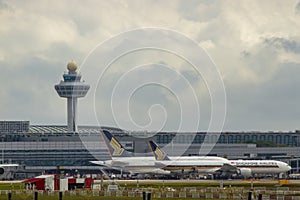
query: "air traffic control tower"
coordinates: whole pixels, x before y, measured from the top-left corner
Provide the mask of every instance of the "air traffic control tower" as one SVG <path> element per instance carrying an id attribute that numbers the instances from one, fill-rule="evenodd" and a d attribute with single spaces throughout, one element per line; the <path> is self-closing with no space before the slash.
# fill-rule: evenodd
<path id="1" fill-rule="evenodd" d="M 67 64 L 68 73 L 63 74 L 63 79 L 59 84 L 55 85 L 55 89 L 60 97 L 67 98 L 67 111 L 68 131 L 71 132 L 77 132 L 77 123 L 78 119 L 77 104 L 77 99 L 86 95 L 90 87 L 90 86 L 81 81 L 81 74 L 76 72 L 77 68 L 78 68 L 77 64 L 73 61 L 72 61 Z"/>

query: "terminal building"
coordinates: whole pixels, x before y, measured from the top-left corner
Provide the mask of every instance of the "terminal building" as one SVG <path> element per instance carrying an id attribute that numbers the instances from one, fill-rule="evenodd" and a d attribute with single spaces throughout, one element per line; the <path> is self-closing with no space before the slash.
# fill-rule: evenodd
<path id="1" fill-rule="evenodd" d="M 180 149 L 189 146 L 183 155 L 187 156 L 192 155 L 198 155 L 206 134 L 205 132 L 200 132 L 196 134 L 191 144 L 186 142 L 192 137 L 191 133 L 160 132 L 149 138 L 137 137 L 137 135 L 153 135 L 153 133 L 141 132 L 132 132 L 110 127 L 84 126 L 78 126 L 78 132 L 69 132 L 67 126 L 41 125 L 30 125 L 29 121 L 0 121 L 0 131 L 1 139 L 0 146 L 2 151 L 0 159 L 2 163 L 17 163 L 25 167 L 24 170 L 40 172 L 51 169 L 55 169 L 59 166 L 64 169 L 89 170 L 99 171 L 99 166 L 94 166 L 88 161 L 97 160 L 105 160 L 110 158 L 105 145 L 100 135 L 100 131 L 104 129 L 109 131 L 114 134 L 128 151 L 139 153 L 145 153 L 150 152 L 146 140 L 151 139 L 157 142 L 159 146 L 163 147 L 168 144 L 173 144 L 163 149 L 170 155 L 178 155 Z M 271 159 L 282 160 L 292 165 L 292 173 L 299 173 L 300 165 L 300 135 L 298 131 L 293 132 L 227 132 L 221 133 L 217 143 L 208 154 L 216 156 L 225 157 L 229 159 Z M 258 146 L 255 142 L 262 138 L 274 138 L 271 141 L 275 144 L 280 144 L 278 147 Z M 176 134 L 180 134 L 179 140 L 172 140 Z M 211 135 L 207 138 L 218 136 Z M 248 137 L 252 139 L 250 144 Z M 233 139 L 240 138 L 240 140 Z"/>
<path id="2" fill-rule="evenodd" d="M 54 170 L 58 168 L 62 169 L 79 171 L 79 173 L 87 173 L 93 171 L 93 173 L 100 173 L 99 167 L 92 164 L 88 161 L 110 159 L 108 152 L 100 134 L 101 130 L 105 129 L 109 131 L 119 139 L 123 146 L 129 151 L 137 153 L 148 153 L 149 149 L 147 143 L 147 139 L 152 139 L 170 155 L 181 155 L 180 149 L 187 147 L 183 155 L 187 156 L 192 155 L 199 155 L 199 151 L 203 144 L 209 144 L 213 145 L 212 150 L 207 154 L 216 156 L 225 157 L 229 159 L 273 159 L 285 161 L 291 165 L 292 169 L 291 173 L 300 173 L 300 131 L 286 132 L 222 132 L 221 134 L 201 132 L 194 133 L 160 132 L 155 134 L 151 132 L 134 132 L 112 127 L 86 126 L 78 126 L 77 121 L 78 117 L 77 108 L 77 98 L 84 97 L 89 90 L 89 86 L 85 82 L 81 81 L 81 75 L 76 72 L 77 66 L 75 62 L 70 62 L 67 67 L 69 72 L 63 75 L 63 79 L 59 84 L 55 85 L 55 89 L 60 97 L 67 98 L 67 126 L 45 125 L 31 125 L 29 121 L 0 121 L 0 133 L 1 163 L 17 163 L 21 165 L 22 169 L 19 178 L 28 178 L 32 174 L 33 176 L 47 170 Z"/>

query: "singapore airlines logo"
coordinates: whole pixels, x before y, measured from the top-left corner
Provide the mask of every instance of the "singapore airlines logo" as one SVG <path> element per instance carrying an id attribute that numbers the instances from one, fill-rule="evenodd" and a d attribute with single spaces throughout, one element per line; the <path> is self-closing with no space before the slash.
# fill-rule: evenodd
<path id="1" fill-rule="evenodd" d="M 157 147 L 155 151 L 157 158 L 155 159 L 159 160 L 163 160 L 165 158 L 165 154 L 158 148 Z"/>
<path id="2" fill-rule="evenodd" d="M 111 155 L 116 156 L 120 156 L 123 152 L 124 150 L 118 142 L 113 138 L 112 138 L 110 142 L 111 147 L 114 149 L 113 154 Z"/>

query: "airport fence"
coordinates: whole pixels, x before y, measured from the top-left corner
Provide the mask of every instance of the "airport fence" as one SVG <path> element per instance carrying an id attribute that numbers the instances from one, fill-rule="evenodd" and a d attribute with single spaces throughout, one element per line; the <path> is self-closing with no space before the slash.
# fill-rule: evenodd
<path id="1" fill-rule="evenodd" d="M 73 199 L 73 197 L 84 197 L 84 199 L 90 199 L 87 197 L 109 197 L 115 199 L 121 199 L 124 197 L 135 199 L 143 199 L 146 192 L 151 198 L 160 199 L 170 199 L 174 198 L 189 199 L 243 199 L 248 200 L 246 199 L 278 200 L 300 200 L 300 191 L 293 190 L 289 190 L 289 188 L 283 188 L 279 190 L 268 190 L 264 188 L 255 188 L 250 190 L 243 188 L 228 188 L 224 189 L 220 188 L 200 188 L 190 187 L 188 188 L 182 188 L 179 190 L 173 190 L 169 188 L 165 189 L 141 188 L 135 188 L 110 191 L 93 190 L 81 189 L 61 192 L 57 191 L 43 191 L 21 190 L 16 190 L 12 191 L 8 190 L 0 190 L 0 199 L 18 199 L 13 197 L 23 197 L 19 199 L 44 199 L 47 197 L 50 199 Z"/>

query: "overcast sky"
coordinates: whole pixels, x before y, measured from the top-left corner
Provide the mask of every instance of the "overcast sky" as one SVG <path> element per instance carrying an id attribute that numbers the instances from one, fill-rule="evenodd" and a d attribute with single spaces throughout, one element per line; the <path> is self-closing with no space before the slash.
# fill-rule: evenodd
<path id="1" fill-rule="evenodd" d="M 133 29 L 152 27 L 174 30 L 197 42 L 204 49 L 215 64 L 224 83 L 227 98 L 226 107 L 227 112 L 224 127 L 227 131 L 270 130 L 284 130 L 293 131 L 300 128 L 300 55 L 300 1 L 295 0 L 283 1 L 275 0 L 255 1 L 158 1 L 154 0 L 144 1 L 54 1 L 26 1 L 0 0 L 0 85 L 0 120 L 28 120 L 33 124 L 66 124 L 66 100 L 59 98 L 53 86 L 61 80 L 68 61 L 75 60 L 80 66 L 92 50 L 98 45 L 114 36 Z M 102 90 L 96 93 L 94 82 L 89 76 L 87 69 L 81 71 L 86 83 L 91 84 L 91 89 L 86 98 L 79 100 L 79 125 L 98 125 L 94 110 L 102 125 L 118 126 L 110 114 L 110 102 L 111 90 L 115 84 L 113 77 L 118 81 L 124 72 L 124 63 L 128 65 L 148 63 L 153 59 L 154 65 L 170 66 L 187 77 L 200 100 L 199 105 L 201 111 L 200 130 L 206 130 L 209 123 L 211 106 L 208 91 L 202 79 L 194 75 L 189 66 L 181 60 L 165 53 L 143 51 L 142 56 L 137 52 L 116 62 L 105 80 Z M 178 103 L 171 90 L 150 85 L 134 93 L 129 104 L 133 120 L 138 124 L 144 125 L 149 122 L 148 112 L 150 107 L 155 125 L 147 130 L 159 127 L 162 120 L 167 122 L 162 130 L 176 130 L 180 121 Z M 165 71 L 156 74 L 159 81 L 169 81 L 172 74 Z M 147 67 L 136 73 L 136 77 L 143 79 L 150 73 Z M 183 103 L 191 106 L 186 109 L 195 109 L 195 105 L 186 98 Z M 126 122 L 127 118 L 120 113 L 120 121 Z M 119 102 L 114 102 L 115 106 L 122 103 L 122 96 Z M 185 88 L 181 84 L 176 83 L 178 88 Z M 93 106 L 95 97 L 95 109 Z"/>

